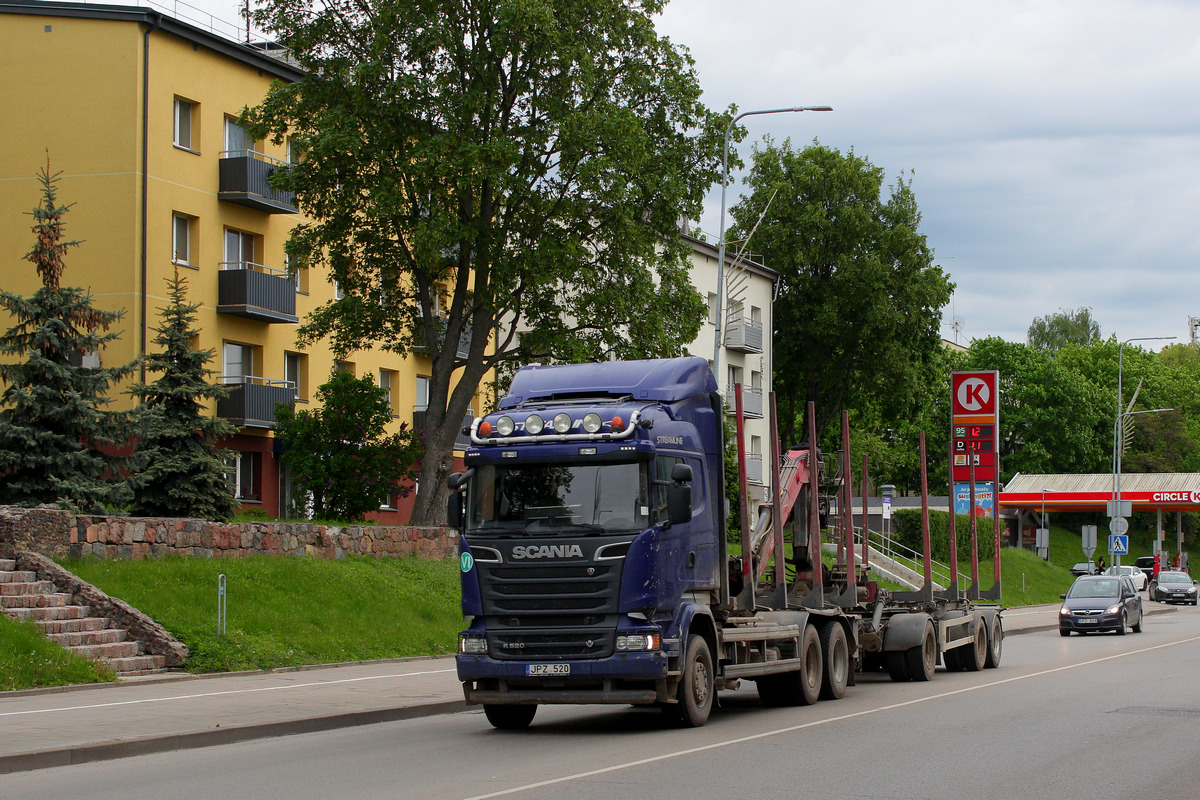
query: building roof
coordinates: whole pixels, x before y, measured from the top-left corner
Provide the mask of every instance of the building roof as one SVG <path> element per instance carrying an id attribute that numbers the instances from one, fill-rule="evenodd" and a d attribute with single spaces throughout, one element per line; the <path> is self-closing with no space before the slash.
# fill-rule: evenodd
<path id="1" fill-rule="evenodd" d="M 1095 474 L 1017 474 L 1001 491 L 999 501 L 1001 508 L 1017 508 L 1040 509 L 1044 504 L 1047 511 L 1105 511 L 1109 500 L 1115 499 L 1115 479 L 1112 473 Z M 1123 473 L 1120 477 L 1121 498 L 1131 502 L 1133 511 L 1200 511 L 1200 473 Z"/>
<path id="2" fill-rule="evenodd" d="M 0 14 L 17 14 L 135 22 L 172 34 L 263 71 L 272 76 L 288 81 L 297 81 L 305 75 L 304 71 L 267 52 L 274 47 L 269 43 L 246 44 L 180 20 L 153 7 L 105 5 L 81 2 L 49 2 L 45 0 L 0 0 Z"/>

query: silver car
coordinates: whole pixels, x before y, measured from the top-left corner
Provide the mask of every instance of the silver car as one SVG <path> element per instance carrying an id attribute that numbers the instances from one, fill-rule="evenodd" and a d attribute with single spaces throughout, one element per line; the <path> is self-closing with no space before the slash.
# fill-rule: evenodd
<path id="1" fill-rule="evenodd" d="M 1139 592 L 1145 590 L 1148 581 L 1147 577 L 1143 571 L 1137 567 L 1132 565 L 1121 565 L 1119 566 L 1111 566 L 1102 573 L 1105 575 L 1122 575 L 1130 577 L 1134 585 L 1135 589 Z"/>

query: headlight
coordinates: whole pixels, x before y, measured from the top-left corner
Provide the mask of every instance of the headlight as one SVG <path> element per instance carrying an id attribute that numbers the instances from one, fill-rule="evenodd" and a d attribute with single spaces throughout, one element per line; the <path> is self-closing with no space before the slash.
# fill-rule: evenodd
<path id="1" fill-rule="evenodd" d="M 503 416 L 496 421 L 496 428 L 497 432 L 500 436 L 505 437 L 511 436 L 515 429 L 515 423 L 511 417 L 507 416 Z"/>
<path id="2" fill-rule="evenodd" d="M 537 435 L 541 433 L 545 425 L 544 421 L 538 414 L 530 414 L 525 421 L 525 432 L 529 435 Z"/>
<path id="3" fill-rule="evenodd" d="M 487 643 L 485 638 L 479 637 L 469 637 L 465 636 L 460 639 L 460 652 L 467 654 L 487 654 Z"/>
<path id="4" fill-rule="evenodd" d="M 660 641 L 660 637 L 655 634 L 639 634 L 635 635 L 618 635 L 616 639 L 616 651 L 647 651 L 659 649 Z"/>
<path id="5" fill-rule="evenodd" d="M 1187 593 L 1189 594 L 1193 594 L 1197 593 L 1197 588 L 1193 586 L 1193 587 L 1187 589 Z"/>
<path id="6" fill-rule="evenodd" d="M 572 420 L 569 414 L 560 411 L 553 419 L 553 427 L 556 432 L 560 434 L 565 434 L 569 432 L 572 426 Z"/>
<path id="7" fill-rule="evenodd" d="M 1070 616 L 1071 612 L 1065 605 L 1060 608 L 1060 615 L 1065 616 Z"/>
<path id="8" fill-rule="evenodd" d="M 582 425 L 584 430 L 590 434 L 598 432 L 602 426 L 602 421 L 599 415 L 595 413 L 589 413 L 583 418 Z"/>
<path id="9" fill-rule="evenodd" d="M 1114 615 L 1119 614 L 1121 610 L 1121 604 L 1114 604 L 1107 608 L 1106 611 L 1107 614 Z"/>

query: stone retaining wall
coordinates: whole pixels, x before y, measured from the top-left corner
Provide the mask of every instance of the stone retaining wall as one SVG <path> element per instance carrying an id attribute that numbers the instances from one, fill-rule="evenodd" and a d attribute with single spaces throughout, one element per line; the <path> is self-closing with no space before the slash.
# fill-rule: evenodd
<path id="1" fill-rule="evenodd" d="M 262 554 L 307 556 L 330 559 L 353 555 L 382 557 L 415 556 L 449 558 L 456 556 L 457 532 L 449 529 L 400 526 L 354 525 L 339 527 L 302 522 L 264 522 L 218 523 L 192 519 L 107 517 L 78 515 L 52 508 L 0 507 L 0 554 L 31 551 L 53 558 L 94 556 L 106 559 L 141 558 L 178 555 L 208 558 L 236 558 Z"/>

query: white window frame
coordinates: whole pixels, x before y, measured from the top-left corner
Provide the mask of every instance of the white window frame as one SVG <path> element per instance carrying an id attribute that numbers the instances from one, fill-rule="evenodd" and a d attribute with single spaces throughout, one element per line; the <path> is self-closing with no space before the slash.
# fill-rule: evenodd
<path id="1" fill-rule="evenodd" d="M 196 152 L 193 146 L 195 135 L 195 110 L 196 104 L 181 98 L 175 97 L 173 108 L 173 143 L 176 147 L 192 152 Z M 184 117 L 183 109 L 186 109 L 186 121 Z"/>
<path id="2" fill-rule="evenodd" d="M 176 212 L 172 214 L 172 264 L 195 268 L 194 260 L 192 254 L 192 222 L 193 218 Z M 182 257 L 181 256 L 180 238 L 183 238 Z"/>

